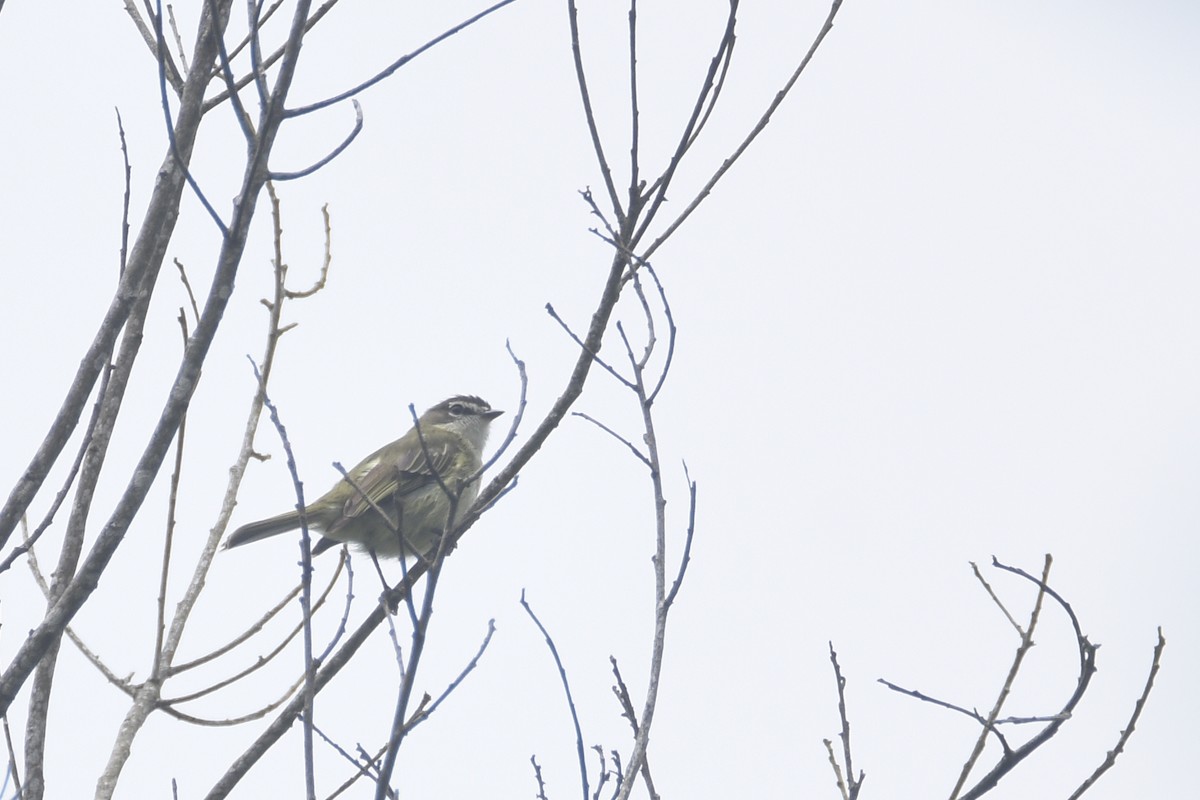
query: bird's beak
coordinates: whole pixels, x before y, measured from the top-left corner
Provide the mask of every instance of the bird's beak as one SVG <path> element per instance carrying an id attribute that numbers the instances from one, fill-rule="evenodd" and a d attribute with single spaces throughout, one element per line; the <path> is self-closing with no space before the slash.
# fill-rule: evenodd
<path id="1" fill-rule="evenodd" d="M 482 416 L 489 421 L 505 413 L 503 410 L 496 410 L 494 409 L 489 411 L 482 414 Z"/>

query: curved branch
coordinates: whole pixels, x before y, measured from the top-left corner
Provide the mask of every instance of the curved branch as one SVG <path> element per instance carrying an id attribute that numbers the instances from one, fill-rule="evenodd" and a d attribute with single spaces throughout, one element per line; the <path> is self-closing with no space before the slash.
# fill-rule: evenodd
<path id="1" fill-rule="evenodd" d="M 1096 669 L 1095 665 L 1096 647 L 1088 641 L 1070 604 L 1048 585 L 1044 577 L 1040 579 L 1018 568 L 1007 566 L 993 558 L 993 566 L 1020 576 L 1039 586 L 1039 602 L 1043 595 L 1051 597 L 1066 613 L 1074 629 L 1079 652 L 1079 671 L 1076 688 L 1060 710 L 1045 727 L 1029 740 L 1009 753 L 1005 753 L 991 770 L 966 792 L 952 795 L 963 800 L 976 800 L 994 787 L 1000 779 L 1054 735 L 1071 716 L 1086 692 Z M 1026 631 L 1025 641 L 1030 642 L 1036 619 L 1033 615 Z M 989 725 L 994 724 L 997 708 L 989 718 Z M 1048 572 L 1051 559 L 1047 555 L 1045 568 Z M 1014 659 L 1014 668 L 1018 667 L 1018 661 Z"/>
<path id="2" fill-rule="evenodd" d="M 357 100 L 352 100 L 356 118 L 355 124 L 352 130 L 341 144 L 319 161 L 312 165 L 300 171 L 284 173 L 270 172 L 270 179 L 274 181 L 287 181 L 305 177 L 315 172 L 332 161 L 339 155 L 357 138 L 363 127 L 363 115 L 361 107 Z"/>
<path id="3" fill-rule="evenodd" d="M 515 2 L 515 0 L 499 0 L 501 1 L 449 29 L 410 53 L 401 57 L 372 77 L 352 88 L 330 98 L 286 111 L 286 117 L 297 117 L 313 112 L 351 98 L 385 79 L 409 62 L 441 42 L 446 40 L 503 7 Z"/>

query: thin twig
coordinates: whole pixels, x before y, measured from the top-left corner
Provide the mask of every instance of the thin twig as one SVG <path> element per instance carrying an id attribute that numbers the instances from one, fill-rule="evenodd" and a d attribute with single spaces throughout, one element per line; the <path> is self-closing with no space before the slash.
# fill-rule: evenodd
<path id="1" fill-rule="evenodd" d="M 169 482 L 167 513 L 164 536 L 162 561 L 160 569 L 158 596 L 156 602 L 155 641 L 153 652 L 150 680 L 158 681 L 164 666 L 164 645 L 166 633 L 166 607 L 168 582 L 174 538 L 179 490 L 184 458 L 184 448 L 186 437 L 187 414 L 185 413 L 181 418 L 175 442 L 175 459 Z M 186 313 L 181 306 L 178 317 L 184 348 L 189 337 Z M 180 264 L 180 273 L 185 274 Z"/>
<path id="2" fill-rule="evenodd" d="M 679 167 L 694 141 L 700 123 L 708 117 L 705 109 L 717 83 L 717 75 L 726 71 L 736 38 L 735 33 L 739 1 L 730 0 L 726 23 L 715 54 L 711 60 L 691 115 L 681 131 L 678 144 L 663 172 L 646 192 L 646 198 L 650 200 L 643 217 L 636 230 L 627 241 L 632 250 L 640 242 L 666 200 L 668 190 Z"/>
<path id="3" fill-rule="evenodd" d="M 633 455 L 647 467 L 652 467 L 650 460 L 627 439 L 608 426 L 585 413 L 576 411 L 571 414 L 586 420 L 607 433 L 630 450 Z"/>
<path id="4" fill-rule="evenodd" d="M 843 800 L 849 800 L 849 794 L 845 782 L 842 769 L 837 759 L 831 739 L 823 739 L 822 741 L 827 751 L 829 761 L 835 775 L 835 781 Z"/>
<path id="5" fill-rule="evenodd" d="M 184 157 L 177 139 L 175 125 L 171 117 L 170 105 L 166 89 L 167 84 L 165 58 L 159 58 L 160 99 L 169 145 L 177 166 L 182 172 L 187 183 L 192 189 L 197 198 L 213 220 L 224 238 L 229 237 L 229 227 L 214 208 L 190 171 L 189 160 Z M 166 50 L 162 19 L 161 0 L 157 0 L 158 4 L 158 11 L 155 22 L 156 47 L 158 52 L 166 56 Z M 213 36 L 218 39 L 222 36 L 223 31 L 214 28 Z M 213 19 L 219 19 L 219 14 L 212 14 Z"/>
<path id="6" fill-rule="evenodd" d="M 981 725 L 985 732 L 990 732 L 996 736 L 1000 745 L 1005 753 L 1011 753 L 1012 749 L 1003 735 L 995 726 L 1001 723 L 1001 720 L 994 720 L 990 726 L 987 719 L 977 711 L 928 695 L 918 690 L 902 687 L 887 680 L 880 678 L 878 682 L 889 689 L 921 701 L 963 714 Z"/>
<path id="7" fill-rule="evenodd" d="M 257 69 L 239 78 L 235 83 L 235 89 L 239 91 L 252 81 L 261 80 L 266 70 L 283 58 L 287 50 L 288 44 L 286 40 L 268 57 L 260 62 Z M 308 33 L 340 0 L 327 0 L 322 5 L 308 15 L 303 25 L 303 33 Z M 227 90 L 202 103 L 202 112 L 206 113 L 231 97 Z M 229 53 L 230 58 L 234 58 L 250 42 L 251 32 Z M 260 25 L 268 19 L 281 2 L 276 2 L 259 20 Z M 215 70 L 211 75 L 216 76 Z"/>
<path id="8" fill-rule="evenodd" d="M 533 768 L 538 791 L 536 796 L 536 800 L 548 800 L 545 791 L 545 785 L 540 766 L 537 762 L 535 754 L 529 758 Z"/>
<path id="9" fill-rule="evenodd" d="M 166 5 L 169 23 L 177 50 L 181 69 L 184 74 L 188 71 L 187 58 L 179 28 L 176 19 L 173 5 L 169 3 Z"/>
<path id="10" fill-rule="evenodd" d="M 1039 587 L 1039 599 L 1044 595 L 1054 600 L 1067 615 L 1075 634 L 1079 657 L 1079 662 L 1076 689 L 1049 723 L 1040 731 L 1019 747 L 1001 757 L 993 768 L 970 789 L 961 795 L 962 800 L 976 800 L 991 790 L 1003 776 L 1009 773 L 1022 761 L 1056 734 L 1072 715 L 1086 693 L 1095 670 L 1096 648 L 1083 633 L 1078 619 L 1069 603 L 1047 584 L 1044 578 L 1040 579 L 1018 568 L 1005 565 L 993 558 L 993 566 L 1020 576 Z M 1048 572 L 1051 559 L 1048 555 L 1043 575 Z M 1032 623 L 1027 629 L 1027 637 L 1032 637 Z"/>
<path id="11" fill-rule="evenodd" d="M 589 796 L 589 783 L 586 764 L 584 741 L 576 708 L 571 691 L 566 671 L 553 639 L 545 627 L 530 606 L 526 599 L 524 590 L 522 590 L 520 604 L 542 634 L 554 661 L 565 693 L 568 707 L 575 732 L 577 756 L 582 792 L 582 797 L 586 800 Z"/>
<path id="12" fill-rule="evenodd" d="M 683 582 L 691 557 L 691 552 L 695 530 L 698 485 L 691 478 L 685 461 L 683 465 L 685 480 L 688 486 L 689 496 L 688 524 L 685 536 L 684 548 L 680 560 L 676 577 L 664 602 L 665 607 L 669 609 L 673 604 Z"/>
<path id="13" fill-rule="evenodd" d="M 1007 699 L 1026 655 L 1033 646 L 1033 636 L 1040 614 L 1046 592 L 1046 583 L 1052 563 L 1052 558 L 1048 553 L 1045 558 L 1042 579 L 1039 583 L 1039 589 L 1027 627 L 1015 654 L 1007 676 L 972 750 L 962 768 L 959 778 L 952 791 L 950 798 L 954 800 L 958 797 L 975 764 L 982 753 L 987 740 L 988 733 L 994 729 L 994 722 Z M 1006 752 L 1006 757 L 1012 753 Z"/>
<path id="14" fill-rule="evenodd" d="M 1076 800 L 1086 792 L 1109 769 L 1114 765 L 1117 758 L 1124 750 L 1125 744 L 1132 735 L 1151 691 L 1161 664 L 1162 655 L 1167 643 L 1160 626 L 1156 645 L 1153 651 L 1152 662 L 1143 691 L 1135 703 L 1133 711 L 1125 727 L 1121 732 L 1115 746 L 1106 755 L 1105 759 L 1087 779 L 1071 794 L 1068 800 Z"/>
<path id="15" fill-rule="evenodd" d="M 654 388 L 648 395 L 648 401 L 653 403 L 663 387 L 670 370 L 675 352 L 678 333 L 665 289 L 656 272 L 649 262 L 639 259 L 639 263 L 650 275 L 657 289 L 663 312 L 668 328 L 667 351 L 659 378 Z"/>
<path id="16" fill-rule="evenodd" d="M 846 710 L 845 695 L 846 680 L 842 674 L 835 650 L 830 641 L 829 650 L 837 687 L 839 716 L 842 726 L 839 736 L 842 743 L 846 782 L 844 790 L 847 800 L 855 800 L 860 792 L 860 787 L 866 775 L 861 771 L 856 777 L 853 769 L 850 727 Z M 841 779 L 839 774 L 839 785 Z"/>
<path id="17" fill-rule="evenodd" d="M 231 651 L 262 631 L 267 623 L 281 612 L 300 594 L 301 587 L 298 583 L 272 608 L 240 634 L 212 651 L 184 664 L 172 665 L 166 674 L 173 676 L 190 670 L 210 662 Z M 349 568 L 348 562 L 343 555 L 331 576 L 326 588 L 313 604 L 313 614 L 324 605 L 337 582 L 343 567 Z M 285 641 L 290 641 L 300 634 L 304 622 L 298 622 L 285 637 Z M 247 674 L 273 658 L 274 650 L 271 655 L 260 658 L 253 668 L 242 674 Z M 204 694 L 197 694 L 185 699 L 193 699 Z M 172 702 L 181 702 L 183 698 L 177 698 Z"/>
<path id="18" fill-rule="evenodd" d="M 631 0 L 628 14 L 629 42 L 630 113 L 631 131 L 629 197 L 631 213 L 636 214 L 635 206 L 641 203 L 639 163 L 640 143 L 637 59 L 637 0 Z"/>
<path id="19" fill-rule="evenodd" d="M 215 40 L 218 57 L 218 75 L 223 78 L 230 93 L 231 109 L 246 141 L 248 147 L 253 148 L 258 140 L 258 134 L 247 111 L 242 102 L 240 96 L 234 89 L 234 79 L 232 67 L 223 36 L 219 36 Z M 216 4 L 217 0 L 208 0 L 211 12 L 215 15 L 218 10 Z M 265 112 L 269 105 L 265 94 L 261 99 L 260 108 Z"/>
<path id="20" fill-rule="evenodd" d="M 184 81 L 171 58 L 169 52 L 159 50 L 157 39 L 132 0 L 123 0 L 125 9 L 152 55 L 157 62 L 165 62 L 166 75 L 174 92 L 178 96 L 183 95 Z M 153 19 L 155 14 L 151 11 L 148 15 Z"/>
<path id="21" fill-rule="evenodd" d="M 305 115 L 351 98 L 389 77 L 403 66 L 432 48 L 466 29 L 516 0 L 500 0 L 500 1 L 467 19 L 453 26 L 397 60 L 370 78 L 354 87 L 324 100 L 288 110 L 285 116 L 294 117 Z"/>
<path id="22" fill-rule="evenodd" d="M 1024 637 L 1024 631 L 1021 626 L 1014 618 L 986 580 L 975 562 L 971 560 L 970 564 L 974 574 L 985 590 L 1004 615 L 1020 637 Z"/>
<path id="23" fill-rule="evenodd" d="M 274 181 L 289 181 L 305 177 L 314 173 L 338 157 L 356 139 L 363 129 L 363 114 L 361 106 L 357 100 L 351 100 L 355 113 L 355 123 L 352 129 L 342 142 L 325 156 L 310 166 L 297 171 L 287 172 L 272 171 L 269 178 Z"/>
<path id="24" fill-rule="evenodd" d="M 169 700 L 158 700 L 154 705 L 154 710 L 160 710 L 176 719 L 201 727 L 231 727 L 261 719 L 291 699 L 298 699 L 302 704 L 303 700 L 303 692 L 297 693 L 304 681 L 304 676 L 302 675 L 294 681 L 273 701 L 260 707 L 254 711 L 238 717 L 216 719 L 199 717 L 179 711 Z"/>
<path id="25" fill-rule="evenodd" d="M 276 406 L 263 387 L 262 399 L 285 452 L 287 468 L 293 483 L 301 533 L 300 541 L 301 561 L 300 600 L 302 617 L 304 680 L 304 709 L 303 744 L 306 796 L 311 800 L 315 800 L 315 762 L 312 724 L 315 695 L 315 663 L 313 659 L 312 616 L 312 550 L 303 485 L 299 473 L 291 443 Z M 262 375 L 255 364 L 251 361 L 258 384 L 263 385 Z"/>
<path id="26" fill-rule="evenodd" d="M 633 734 L 636 739 L 640 729 L 637 716 L 628 687 L 622 676 L 616 659 L 610 655 L 610 659 L 616 684 L 611 688 L 622 710 L 622 715 L 630 724 Z M 640 773 L 651 798 L 659 798 L 651 774 L 648 755 L 642 758 Z M 619 780 L 614 796 L 619 796 L 624 776 L 624 771 L 620 766 L 620 760 L 618 755 L 614 752 L 614 759 L 618 765 L 617 769 Z"/>
<path id="27" fill-rule="evenodd" d="M 298 299 L 310 297 L 314 295 L 325 288 L 332 260 L 331 243 L 332 238 L 331 217 L 328 204 L 324 204 L 321 209 L 324 228 L 324 246 L 322 263 L 318 278 L 307 290 L 286 290 L 283 295 L 287 299 Z M 272 198 L 275 198 L 274 185 L 268 182 L 267 186 Z"/>
<path id="28" fill-rule="evenodd" d="M 87 645 L 71 626 L 67 626 L 65 633 L 79 651 L 101 674 L 109 683 L 131 697 L 135 694 L 137 688 L 130 679 L 120 677 L 104 663 L 100 656 Z M 36 548 L 29 547 L 27 563 L 31 574 L 43 595 L 49 601 L 51 597 L 50 585 L 41 569 L 38 561 Z M 28 542 L 27 531 L 23 531 Z"/>
<path id="29" fill-rule="evenodd" d="M 628 388 L 633 389 L 633 383 L 621 375 L 595 352 L 588 349 L 586 344 L 574 332 L 558 314 L 551 303 L 547 303 L 545 307 L 547 312 L 563 329 L 576 344 L 589 353 L 591 358 L 617 380 Z"/>
<path id="30" fill-rule="evenodd" d="M 617 216 L 619 228 L 625 226 L 626 213 L 622 208 L 617 192 L 611 169 L 601 140 L 592 105 L 582 58 L 578 20 L 578 10 L 575 0 L 568 0 L 568 15 L 571 37 L 571 44 L 577 82 L 588 128 L 599 168 L 614 212 Z"/>
<path id="31" fill-rule="evenodd" d="M 711 192 L 715 186 L 766 127 L 774 113 L 783 101 L 807 66 L 831 29 L 835 18 L 842 4 L 842 0 L 833 0 L 830 11 L 823 25 L 806 54 L 783 88 L 779 91 L 757 123 L 744 140 L 724 162 L 686 208 L 642 254 L 646 258 L 650 258 L 653 254 L 698 207 Z"/>

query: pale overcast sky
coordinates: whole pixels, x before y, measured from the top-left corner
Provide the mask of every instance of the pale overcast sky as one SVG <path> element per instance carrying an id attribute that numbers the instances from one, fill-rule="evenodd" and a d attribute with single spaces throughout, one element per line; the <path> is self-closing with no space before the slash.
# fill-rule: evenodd
<path id="1" fill-rule="evenodd" d="M 822 741 L 839 730 L 828 641 L 841 656 L 865 797 L 945 797 L 977 733 L 970 720 L 886 691 L 880 677 L 971 707 L 990 708 L 1017 640 L 969 570 L 997 558 L 1033 572 L 1053 553 L 1052 580 L 1100 648 L 1098 674 L 1075 719 L 990 796 L 1065 798 L 1111 749 L 1142 688 L 1159 624 L 1169 639 L 1161 675 L 1127 751 L 1087 798 L 1183 797 L 1200 708 L 1196 577 L 1200 510 L 1200 10 L 1186 2 L 937 3 L 848 0 L 824 46 L 766 132 L 654 262 L 680 327 L 675 366 L 656 410 L 668 474 L 671 556 L 677 557 L 686 519 L 685 460 L 700 493 L 693 562 L 673 615 L 650 757 L 658 789 L 667 797 L 837 797 Z M 601 185 L 574 84 L 564 3 L 521 0 L 362 95 L 366 130 L 344 155 L 313 177 L 283 186 L 287 256 L 296 285 L 307 286 L 321 261 L 321 204 L 332 210 L 334 259 L 326 291 L 294 305 L 270 394 L 282 410 L 309 491 L 409 427 L 408 411 L 465 391 L 512 410 L 518 389 L 505 341 L 528 363 L 533 419 L 556 399 L 575 349 L 543 309 L 549 301 L 576 330 L 585 329 L 610 258 L 577 191 Z M 628 729 L 610 695 L 609 654 L 618 657 L 640 703 L 652 620 L 653 507 L 641 466 L 598 429 L 569 420 L 502 503 L 471 531 L 446 566 L 419 690 L 437 694 L 475 650 L 491 617 L 499 630 L 477 671 L 402 750 L 397 779 L 406 798 L 533 797 L 532 753 L 555 800 L 578 794 L 572 731 L 550 656 L 517 602 L 523 588 L 555 636 L 571 678 L 587 743 L 629 751 Z M 117 271 L 122 170 L 113 108 L 121 110 L 133 165 L 132 222 L 137 227 L 166 144 L 154 65 L 119 3 L 41 4 L 9 0 L 0 14 L 0 244 L 8 280 L 0 301 L 0 354 L 6 378 L 0 483 L 6 493 L 38 445 L 108 302 Z M 192 410 L 181 500 L 176 593 L 214 520 L 255 383 L 244 356 L 261 354 L 271 256 L 266 202 Z M 808 1 L 745 3 L 724 102 L 669 199 L 679 211 L 757 119 L 818 31 L 829 6 Z M 310 35 L 292 98 L 299 105 L 349 86 L 481 6 L 457 1 L 434 4 L 342 4 Z M 719 36 L 724 3 L 641 4 L 644 169 L 660 169 Z M 150 660 L 166 473 L 75 628 L 118 674 L 143 678 Z M 128 703 L 67 647 L 52 714 L 47 797 L 88 797 Z M 180 657 L 187 660 L 238 633 L 296 581 L 296 541 L 286 536 L 218 556 Z M 198 730 L 154 717 L 122 779 L 121 797 L 200 797 L 265 724 Z M 92 527 L 99 529 L 158 415 L 180 348 L 175 316 L 186 295 L 166 268 Z M 397 666 L 382 632 L 318 702 L 317 717 L 346 746 L 378 743 L 390 723 Z M 625 5 L 582 3 L 594 97 L 616 170 L 626 174 Z M 1050 608 L 1007 713 L 1053 713 L 1074 687 L 1073 640 L 1061 614 Z M 215 112 L 192 169 L 223 212 L 241 175 L 242 142 L 229 113 Z M 287 509 L 294 501 L 274 432 L 263 428 L 257 443 L 276 458 L 250 468 L 233 525 Z M 354 118 L 341 106 L 285 128 L 273 161 L 278 170 L 301 168 L 341 140 Z M 21 565 L 0 577 L 0 665 L 42 614 L 40 595 Z M 197 292 L 206 291 L 219 235 L 191 198 L 168 256 L 185 263 Z M 296 730 L 241 785 L 239 797 L 301 796 L 300 740 Z M 577 408 L 637 438 L 634 400 L 598 371 Z M 270 679 L 195 704 L 189 711 L 214 718 L 242 714 L 299 667 L 299 655 Z M 179 694 L 233 674 L 271 646 L 264 642 L 170 692 Z M 1023 615 L 1034 596 L 1027 585 L 986 568 L 988 580 Z M 348 770 L 322 750 L 321 786 L 336 787 Z M 360 562 L 357 618 L 377 592 Z M 198 4 L 178 4 L 186 37 Z M 24 725 L 24 695 L 11 713 L 16 736 Z"/>

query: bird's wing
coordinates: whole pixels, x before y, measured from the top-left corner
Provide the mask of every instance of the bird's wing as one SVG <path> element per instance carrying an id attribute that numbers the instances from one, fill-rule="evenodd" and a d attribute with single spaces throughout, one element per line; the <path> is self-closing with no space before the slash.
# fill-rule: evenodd
<path id="1" fill-rule="evenodd" d="M 361 492 L 354 490 L 343 506 L 343 517 L 348 518 L 371 512 L 372 503 L 391 515 L 397 503 L 402 503 L 406 496 L 436 483 L 435 473 L 439 475 L 448 475 L 459 449 L 445 442 L 439 446 L 428 447 L 430 459 L 426 458 L 424 449 L 416 448 L 399 461 L 387 457 L 387 453 L 381 451 L 363 462 L 351 475 Z"/>

